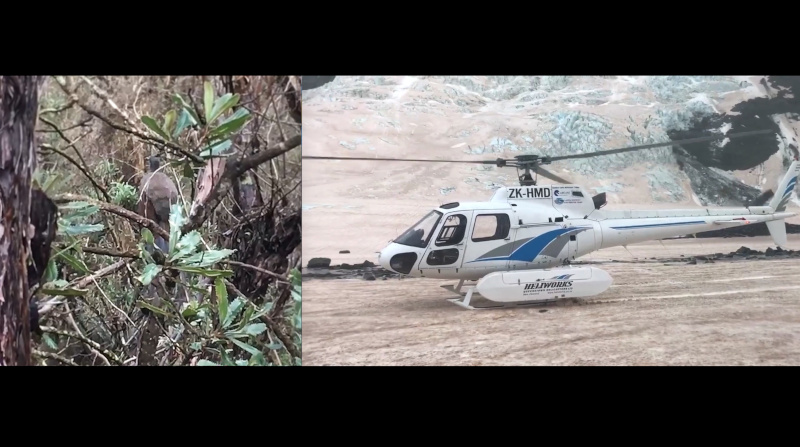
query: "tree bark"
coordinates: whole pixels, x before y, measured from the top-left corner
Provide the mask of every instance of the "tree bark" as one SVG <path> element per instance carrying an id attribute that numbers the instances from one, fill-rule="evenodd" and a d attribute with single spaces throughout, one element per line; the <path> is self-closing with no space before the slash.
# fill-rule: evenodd
<path id="1" fill-rule="evenodd" d="M 37 118 L 39 93 L 44 77 L 40 76 L 0 76 L 0 366 L 31 365 L 31 335 L 29 306 L 30 294 L 27 278 L 27 266 L 31 239 L 34 232 L 30 222 L 31 179 L 36 166 L 35 137 L 34 132 Z"/>

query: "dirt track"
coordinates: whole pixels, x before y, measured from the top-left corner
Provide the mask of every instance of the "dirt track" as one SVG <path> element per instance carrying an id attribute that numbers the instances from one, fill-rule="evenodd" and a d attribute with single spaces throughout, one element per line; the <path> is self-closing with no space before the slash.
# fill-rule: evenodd
<path id="1" fill-rule="evenodd" d="M 734 238 L 715 240 L 683 240 L 646 243 L 628 247 L 631 253 L 622 248 L 605 249 L 584 261 L 622 260 L 597 265 L 612 274 L 615 281 L 609 290 L 584 304 L 474 311 L 462 309 L 445 300 L 456 296 L 438 286 L 453 282 L 431 279 L 375 280 L 305 280 L 303 285 L 304 341 L 303 364 L 307 365 L 800 365 L 800 260 L 788 259 L 721 261 L 711 263 L 665 265 L 659 262 L 627 263 L 634 258 L 685 256 L 734 251 L 743 245 L 761 251 L 772 245 L 770 238 Z M 800 238 L 791 235 L 788 249 L 800 249 Z"/>

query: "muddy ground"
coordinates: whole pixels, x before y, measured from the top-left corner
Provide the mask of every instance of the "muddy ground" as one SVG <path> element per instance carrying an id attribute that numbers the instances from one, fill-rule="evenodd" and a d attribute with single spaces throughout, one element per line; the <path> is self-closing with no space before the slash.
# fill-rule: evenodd
<path id="1" fill-rule="evenodd" d="M 390 278 L 383 280 L 304 278 L 303 309 L 305 324 L 303 360 L 308 365 L 800 365 L 800 258 L 776 256 L 738 256 L 694 263 L 676 261 L 676 258 L 737 251 L 743 245 L 761 252 L 774 245 L 769 237 L 744 238 L 658 241 L 603 250 L 582 259 L 608 271 L 615 281 L 609 291 L 578 304 L 561 303 L 538 307 L 469 311 L 445 300 L 456 296 L 438 286 L 455 282 L 432 279 Z M 800 250 L 800 237 L 791 235 L 788 248 Z"/>

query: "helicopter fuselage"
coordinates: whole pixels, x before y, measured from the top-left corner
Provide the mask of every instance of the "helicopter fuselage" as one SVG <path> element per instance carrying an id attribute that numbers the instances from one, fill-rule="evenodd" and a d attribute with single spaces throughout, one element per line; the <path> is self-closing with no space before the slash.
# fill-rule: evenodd
<path id="1" fill-rule="evenodd" d="M 730 226 L 774 221 L 791 217 L 795 213 L 775 212 L 769 205 L 735 208 L 667 209 L 657 210 L 600 210 L 605 203 L 605 195 L 591 196 L 581 187 L 576 185 L 500 187 L 489 202 L 467 202 L 446 204 L 434 210 L 382 250 L 378 260 L 383 267 L 408 276 L 449 279 L 477 280 L 493 272 L 542 269 L 558 267 L 599 249 L 720 229 Z"/>

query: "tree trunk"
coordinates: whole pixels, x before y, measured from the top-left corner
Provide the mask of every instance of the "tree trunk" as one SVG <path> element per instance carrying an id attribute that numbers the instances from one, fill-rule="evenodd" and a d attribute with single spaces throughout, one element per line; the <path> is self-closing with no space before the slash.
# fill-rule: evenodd
<path id="1" fill-rule="evenodd" d="M 38 112 L 38 98 L 43 76 L 0 76 L 0 366 L 31 365 L 31 335 L 29 305 L 30 295 L 27 280 L 27 266 L 29 254 L 29 242 L 33 234 L 30 219 L 31 178 L 36 166 L 35 137 L 34 131 Z"/>

